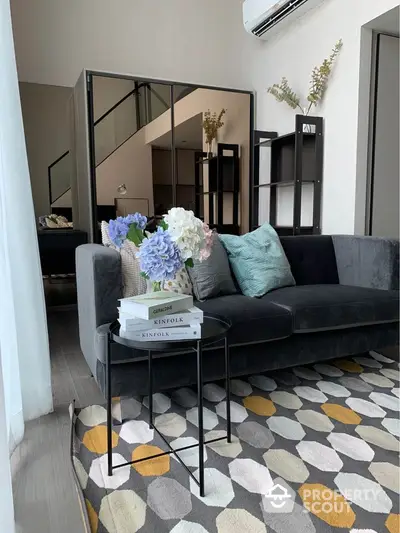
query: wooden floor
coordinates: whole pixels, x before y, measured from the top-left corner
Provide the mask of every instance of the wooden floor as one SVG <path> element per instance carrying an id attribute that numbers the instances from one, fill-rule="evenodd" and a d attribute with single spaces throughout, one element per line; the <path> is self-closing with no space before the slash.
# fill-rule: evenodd
<path id="1" fill-rule="evenodd" d="M 76 308 L 48 312 L 54 405 L 54 413 L 26 424 L 24 440 L 12 457 L 12 466 L 16 520 L 18 533 L 84 533 L 83 525 L 76 491 L 71 472 L 69 444 L 70 420 L 68 410 L 69 403 L 75 398 L 77 406 L 105 402 L 80 351 Z"/>

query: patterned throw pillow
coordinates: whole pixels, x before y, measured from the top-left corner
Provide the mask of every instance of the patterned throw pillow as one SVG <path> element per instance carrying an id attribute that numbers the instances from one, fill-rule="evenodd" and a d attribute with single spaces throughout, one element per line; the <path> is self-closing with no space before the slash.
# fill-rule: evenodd
<path id="1" fill-rule="evenodd" d="M 146 281 L 140 274 L 140 268 L 138 259 L 136 257 L 137 248 L 134 243 L 126 239 L 120 250 L 121 258 L 123 289 L 123 294 L 124 298 L 146 293 L 147 286 Z"/>
<path id="2" fill-rule="evenodd" d="M 164 284 L 163 289 L 167 291 L 179 293 L 181 294 L 192 295 L 193 290 L 191 281 L 185 267 L 183 267 L 175 276 L 174 280 L 165 281 Z"/>
<path id="3" fill-rule="evenodd" d="M 146 293 L 146 281 L 140 274 L 139 262 L 136 257 L 137 247 L 130 241 L 126 240 L 120 249 L 115 246 L 109 237 L 108 228 L 108 223 L 104 221 L 101 224 L 102 242 L 104 246 L 111 247 L 120 253 L 121 257 L 121 266 L 123 289 L 123 296 L 124 298 Z"/>
<path id="4" fill-rule="evenodd" d="M 114 245 L 109 236 L 109 232 L 108 229 L 109 225 L 106 221 L 102 221 L 101 224 L 101 230 L 102 244 L 107 247 L 112 247 L 110 248 L 116 249 L 115 245 Z"/>

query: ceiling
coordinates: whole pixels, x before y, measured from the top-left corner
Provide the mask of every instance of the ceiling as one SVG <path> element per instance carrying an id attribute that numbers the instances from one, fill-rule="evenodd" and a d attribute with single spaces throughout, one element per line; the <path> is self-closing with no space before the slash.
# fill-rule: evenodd
<path id="1" fill-rule="evenodd" d="M 175 136 L 175 142 L 176 148 L 202 150 L 203 146 L 202 115 L 202 112 L 196 115 L 176 126 L 174 130 Z M 152 146 L 156 148 L 171 149 L 171 132 L 168 132 L 152 142 Z"/>

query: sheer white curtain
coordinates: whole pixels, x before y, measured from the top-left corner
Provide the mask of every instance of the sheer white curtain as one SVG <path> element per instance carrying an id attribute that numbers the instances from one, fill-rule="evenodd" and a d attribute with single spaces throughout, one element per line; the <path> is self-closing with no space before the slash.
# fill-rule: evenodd
<path id="1" fill-rule="evenodd" d="M 14 533 L 14 514 L 11 479 L 10 468 L 10 464 L 8 459 L 9 451 L 7 433 L 3 428 L 7 425 L 5 409 L 5 398 L 3 384 L 2 366 L 1 364 L 2 360 L 1 351 L 0 349 L 0 531 L 5 532 Z"/>
<path id="2" fill-rule="evenodd" d="M 12 509 L 2 509 L 10 500 L 10 490 L 8 456 L 23 438 L 24 422 L 52 411 L 52 401 L 49 352 L 45 308 L 32 197 L 27 160 L 19 95 L 11 22 L 9 0 L 0 0 L 0 351 L 1 355 L 0 390 L 0 531 L 13 531 L 3 527 L 12 516 Z M 8 450 L 4 449 L 5 436 Z"/>

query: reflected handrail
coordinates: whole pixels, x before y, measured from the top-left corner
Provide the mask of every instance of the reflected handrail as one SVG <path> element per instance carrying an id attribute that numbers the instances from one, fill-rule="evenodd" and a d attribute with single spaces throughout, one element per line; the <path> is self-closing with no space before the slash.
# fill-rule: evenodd
<path id="1" fill-rule="evenodd" d="M 147 82 L 135 83 L 135 88 L 131 90 L 95 121 L 93 125 L 97 130 L 100 124 L 104 123 L 105 119 L 122 106 L 130 98 L 135 99 L 135 123 L 127 136 L 110 148 L 100 160 L 96 162 L 96 167 L 103 162 L 123 144 L 143 127 L 148 124 L 160 115 L 154 116 L 152 112 L 150 93 L 163 105 L 163 112 L 167 111 L 171 107 L 159 93 L 156 89 L 154 85 L 161 85 Z M 48 166 L 49 197 L 51 206 L 70 189 L 70 184 L 66 185 L 63 189 L 61 193 L 59 192 L 53 199 L 54 190 L 57 188 L 54 182 L 58 174 L 57 169 L 69 154 L 68 150 Z M 144 104 L 143 109 L 140 105 L 139 98 L 143 95 Z"/>
<path id="2" fill-rule="evenodd" d="M 69 156 L 70 151 L 66 151 L 48 167 L 48 177 L 49 195 L 50 205 L 54 204 L 57 200 L 63 196 L 63 195 L 72 187 L 68 186 L 60 192 L 56 193 L 57 194 L 55 198 L 53 198 L 53 195 L 55 187 L 53 184 L 53 180 L 54 180 L 57 174 L 55 174 L 55 170 L 61 163 L 65 161 L 65 158 Z"/>
<path id="3" fill-rule="evenodd" d="M 96 167 L 101 164 L 121 146 L 142 128 L 154 120 L 161 114 L 170 109 L 170 106 L 154 87 L 160 85 L 147 82 L 135 82 L 135 88 L 128 93 L 123 97 L 98 119 L 94 123 L 95 143 Z M 115 118 L 110 120 L 115 130 L 120 129 L 115 127 L 117 120 L 117 114 L 124 104 L 132 104 L 135 110 L 132 114 L 130 108 L 127 113 L 123 114 L 124 118 L 128 115 L 133 119 L 129 124 L 120 122 L 121 125 L 128 130 L 122 138 L 117 140 L 115 131 L 110 135 L 108 131 L 103 137 L 108 140 L 113 137 L 115 142 L 110 146 L 102 147 L 98 140 L 100 128 L 104 127 L 105 121 L 110 115 L 114 113 Z M 151 94 L 161 103 L 161 107 L 158 113 L 154 113 L 151 103 Z M 129 102 L 130 98 L 133 101 Z"/>

